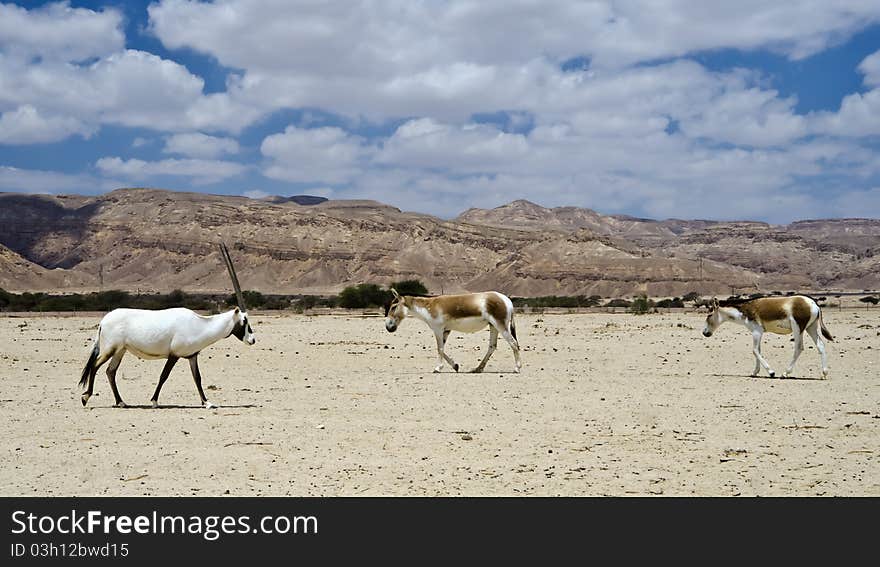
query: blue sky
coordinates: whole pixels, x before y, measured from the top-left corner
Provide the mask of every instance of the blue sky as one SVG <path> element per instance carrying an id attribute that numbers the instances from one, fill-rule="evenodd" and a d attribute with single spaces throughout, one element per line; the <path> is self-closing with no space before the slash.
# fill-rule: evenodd
<path id="1" fill-rule="evenodd" d="M 142 186 L 252 196 L 310 193 L 335 198 L 368 198 L 449 218 L 471 206 L 494 207 L 522 197 L 547 206 L 572 205 L 653 218 L 747 218 L 781 223 L 803 218 L 880 215 L 880 3 L 818 1 L 710 3 L 678 0 L 569 2 L 553 0 L 347 3 L 267 0 L 157 0 L 153 2 L 0 2 L 0 191 L 98 194 L 120 187 Z"/>

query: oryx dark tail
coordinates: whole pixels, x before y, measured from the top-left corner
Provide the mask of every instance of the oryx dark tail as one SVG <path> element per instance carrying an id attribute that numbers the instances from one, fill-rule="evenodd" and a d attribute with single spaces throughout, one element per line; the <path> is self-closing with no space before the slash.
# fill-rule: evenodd
<path id="1" fill-rule="evenodd" d="M 83 370 L 81 378 L 79 382 L 79 387 L 84 387 L 88 384 L 89 377 L 94 367 L 100 353 L 100 327 L 99 327 L 93 348 L 86 364 Z"/>

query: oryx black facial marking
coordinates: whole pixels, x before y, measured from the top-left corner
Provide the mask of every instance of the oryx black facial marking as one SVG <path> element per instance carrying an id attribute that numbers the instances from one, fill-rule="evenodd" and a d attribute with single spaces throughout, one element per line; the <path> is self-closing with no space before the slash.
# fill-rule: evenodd
<path id="1" fill-rule="evenodd" d="M 246 315 L 241 321 L 237 320 L 230 333 L 232 335 L 239 339 L 244 342 L 246 334 L 253 334 L 253 330 L 250 326 Z"/>

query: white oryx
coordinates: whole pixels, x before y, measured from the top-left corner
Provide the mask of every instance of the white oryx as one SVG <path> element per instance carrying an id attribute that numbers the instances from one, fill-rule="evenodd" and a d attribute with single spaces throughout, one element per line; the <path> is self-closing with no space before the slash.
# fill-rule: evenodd
<path id="1" fill-rule="evenodd" d="M 482 372 L 497 346 L 497 338 L 500 333 L 510 345 L 515 358 L 515 372 L 519 372 L 521 368 L 519 348 L 514 320 L 514 306 L 507 296 L 495 291 L 456 295 L 445 295 L 429 297 L 411 296 L 400 296 L 396 290 L 392 289 L 394 299 L 386 308 L 385 328 L 390 332 L 394 332 L 405 317 L 411 315 L 426 322 L 435 335 L 439 360 L 433 371 L 440 372 L 445 359 L 457 373 L 460 367 L 444 351 L 446 341 L 451 331 L 471 333 L 479 331 L 489 326 L 490 332 L 489 348 L 481 362 L 470 372 Z"/>
<path id="2" fill-rule="evenodd" d="M 115 380 L 117 370 L 125 353 L 130 351 L 141 359 L 167 359 L 151 401 L 154 408 L 158 406 L 159 392 L 179 358 L 187 358 L 202 403 L 205 408 L 216 407 L 207 400 L 201 385 L 201 377 L 198 366 L 198 355 L 201 350 L 222 339 L 233 335 L 250 346 L 256 342 L 245 308 L 242 293 L 232 262 L 225 244 L 221 243 L 220 250 L 230 275 L 239 305 L 232 310 L 212 316 L 203 316 L 185 308 L 173 308 L 161 310 L 150 310 L 118 308 L 105 315 L 100 322 L 94 346 L 83 370 L 79 386 L 88 386 L 81 399 L 84 407 L 92 395 L 95 376 L 100 366 L 109 360 L 107 374 L 117 407 L 126 407 L 118 391 Z"/>
<path id="3" fill-rule="evenodd" d="M 710 337 L 724 321 L 732 321 L 745 325 L 753 334 L 753 353 L 756 361 L 752 376 L 758 375 L 762 365 L 773 378 L 775 373 L 761 353 L 761 340 L 764 332 L 779 334 L 794 334 L 795 351 L 791 362 L 782 377 L 788 377 L 803 349 L 803 338 L 802 333 L 806 330 L 813 340 L 820 354 L 823 378 L 827 377 L 828 371 L 826 350 L 823 338 L 833 343 L 833 337 L 824 325 L 821 310 L 816 301 L 807 296 L 797 295 L 785 297 L 765 297 L 748 300 L 735 300 L 723 301 L 713 300 L 702 335 Z"/>

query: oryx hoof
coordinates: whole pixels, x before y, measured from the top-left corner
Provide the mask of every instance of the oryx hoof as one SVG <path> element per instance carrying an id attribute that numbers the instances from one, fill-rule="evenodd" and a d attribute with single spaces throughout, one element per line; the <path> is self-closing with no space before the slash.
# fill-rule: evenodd
<path id="1" fill-rule="evenodd" d="M 204 408 L 207 409 L 215 409 L 219 406 L 217 406 L 206 400 L 203 405 Z"/>
<path id="2" fill-rule="evenodd" d="M 459 370 L 459 364 L 455 363 L 453 366 L 455 372 L 458 372 Z"/>
<path id="3" fill-rule="evenodd" d="M 770 378 L 774 378 L 775 376 L 775 372 L 771 370 L 770 372 L 769 370 L 769 376 Z"/>
<path id="4" fill-rule="evenodd" d="M 482 373 L 483 371 L 483 367 L 479 367 L 479 366 L 470 371 L 470 373 Z"/>
<path id="5" fill-rule="evenodd" d="M 124 401 L 120 400 L 121 401 L 116 402 L 115 407 L 118 408 L 127 408 L 128 406 Z"/>
<path id="6" fill-rule="evenodd" d="M 153 409 L 157 409 L 159 407 L 158 402 L 157 400 L 151 400 L 151 406 Z"/>
<path id="7" fill-rule="evenodd" d="M 437 366 L 439 367 L 435 367 L 432 372 L 435 373 L 440 373 L 442 368 L 442 366 Z"/>
<path id="8" fill-rule="evenodd" d="M 790 373 L 787 371 L 782 374 L 781 378 L 788 378 Z"/>
<path id="9" fill-rule="evenodd" d="M 823 379 L 827 379 L 828 377 L 828 371 L 827 369 L 823 369 L 822 373 L 822 377 Z"/>

